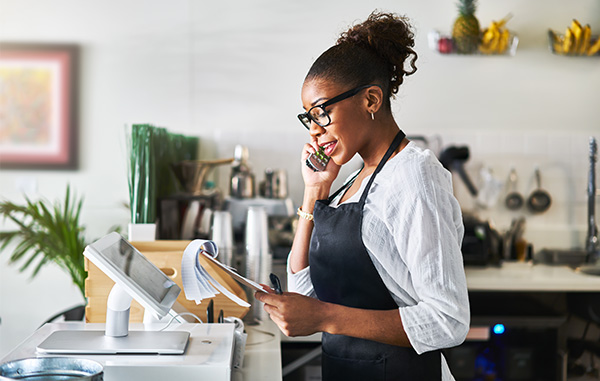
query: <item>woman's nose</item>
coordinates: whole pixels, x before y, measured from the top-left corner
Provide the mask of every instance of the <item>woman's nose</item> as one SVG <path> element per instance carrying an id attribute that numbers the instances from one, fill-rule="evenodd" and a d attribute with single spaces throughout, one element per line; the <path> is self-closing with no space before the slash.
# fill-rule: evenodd
<path id="1" fill-rule="evenodd" d="M 309 134 L 314 137 L 317 137 L 323 134 L 325 131 L 324 127 L 322 127 L 315 122 L 311 120 L 311 126 L 310 124 Z"/>

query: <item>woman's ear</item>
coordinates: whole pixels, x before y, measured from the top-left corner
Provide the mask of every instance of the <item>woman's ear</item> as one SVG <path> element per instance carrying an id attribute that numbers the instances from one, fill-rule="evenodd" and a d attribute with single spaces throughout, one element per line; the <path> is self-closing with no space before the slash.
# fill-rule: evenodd
<path id="1" fill-rule="evenodd" d="M 382 89 L 378 86 L 372 86 L 367 88 L 365 94 L 365 105 L 369 113 L 375 113 L 382 107 L 383 103 L 383 93 Z"/>

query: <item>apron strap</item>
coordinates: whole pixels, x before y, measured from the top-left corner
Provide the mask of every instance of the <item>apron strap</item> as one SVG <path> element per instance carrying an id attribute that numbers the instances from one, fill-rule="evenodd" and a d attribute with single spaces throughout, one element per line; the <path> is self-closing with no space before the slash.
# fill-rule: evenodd
<path id="1" fill-rule="evenodd" d="M 381 170 L 392 154 L 399 146 L 406 135 L 400 130 L 395 137 L 384 156 L 379 163 L 376 169 L 369 180 L 369 181 L 361 196 L 360 200 L 360 204 L 364 204 L 366 200 L 369 190 L 376 176 Z"/>
<path id="2" fill-rule="evenodd" d="M 358 170 L 354 176 L 350 179 L 341 187 L 333 194 L 327 199 L 329 203 L 333 200 L 343 191 L 347 190 L 354 182 L 364 167 L 364 162 L 363 165 L 360 170 Z"/>

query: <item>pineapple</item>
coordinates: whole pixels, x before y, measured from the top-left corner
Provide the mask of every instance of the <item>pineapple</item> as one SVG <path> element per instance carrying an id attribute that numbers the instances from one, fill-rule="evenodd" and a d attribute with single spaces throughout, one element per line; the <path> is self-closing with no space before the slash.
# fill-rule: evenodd
<path id="1" fill-rule="evenodd" d="M 476 6 L 476 0 L 459 0 L 458 6 L 459 16 L 455 21 L 452 34 L 458 53 L 468 54 L 476 52 L 480 42 L 480 25 L 478 20 L 475 16 Z"/>

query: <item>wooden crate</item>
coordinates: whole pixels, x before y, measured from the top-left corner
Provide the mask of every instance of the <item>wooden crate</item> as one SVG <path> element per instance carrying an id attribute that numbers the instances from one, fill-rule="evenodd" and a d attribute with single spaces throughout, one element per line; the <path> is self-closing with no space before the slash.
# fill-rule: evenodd
<path id="1" fill-rule="evenodd" d="M 193 301 L 187 300 L 184 294 L 180 270 L 183 253 L 190 241 L 170 241 L 131 242 L 141 253 L 177 283 L 182 290 L 177 300 L 182 305 L 189 311 L 197 315 L 206 322 L 206 309 L 210 300 L 205 298 L 199 306 Z M 85 264 L 88 275 L 85 281 L 85 294 L 88 300 L 85 313 L 86 321 L 90 323 L 104 323 L 106 319 L 106 307 L 108 295 L 114 284 L 112 280 L 85 257 Z M 240 298 L 247 301 L 248 299 L 244 290 L 232 277 L 200 255 L 200 261 L 203 267 L 220 283 Z M 248 313 L 249 308 L 240 306 L 220 293 L 214 297 L 215 316 L 221 308 L 224 312 L 224 316 L 244 317 Z M 137 301 L 133 300 L 130 313 L 130 322 L 142 322 L 144 309 Z"/>

